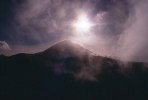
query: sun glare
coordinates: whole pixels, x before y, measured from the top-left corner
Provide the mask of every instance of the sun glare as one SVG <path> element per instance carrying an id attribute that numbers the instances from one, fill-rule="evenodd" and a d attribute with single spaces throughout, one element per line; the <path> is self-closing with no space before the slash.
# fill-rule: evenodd
<path id="1" fill-rule="evenodd" d="M 73 26 L 77 32 L 79 32 L 86 33 L 90 31 L 93 25 L 88 18 L 86 14 L 81 14 L 83 15 L 79 15 L 75 21 L 73 22 Z"/>

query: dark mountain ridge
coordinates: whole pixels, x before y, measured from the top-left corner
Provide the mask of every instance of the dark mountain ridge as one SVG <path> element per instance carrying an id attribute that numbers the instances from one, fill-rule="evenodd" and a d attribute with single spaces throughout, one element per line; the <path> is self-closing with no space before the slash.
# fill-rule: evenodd
<path id="1" fill-rule="evenodd" d="M 0 56 L 0 92 L 1 100 L 5 100 L 20 99 L 30 99 L 35 100 L 33 99 L 44 100 L 42 99 L 51 100 L 110 100 L 148 100 L 148 64 L 141 62 L 130 62 L 124 63 L 121 61 L 109 58 L 93 55 L 93 53 L 79 45 L 70 41 L 63 41 L 54 45 L 48 49 L 42 52 L 34 54 L 19 54 L 12 56 L 8 57 L 4 56 Z"/>

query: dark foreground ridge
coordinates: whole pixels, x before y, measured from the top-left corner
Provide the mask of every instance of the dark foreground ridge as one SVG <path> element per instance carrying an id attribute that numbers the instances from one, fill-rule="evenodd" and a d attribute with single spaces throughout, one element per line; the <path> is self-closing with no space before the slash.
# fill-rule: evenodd
<path id="1" fill-rule="evenodd" d="M 63 41 L 40 53 L 32 54 L 19 54 L 9 57 L 4 56 L 0 56 L 0 100 L 17 100 L 15 99 L 22 100 L 148 100 L 148 66 L 146 63 L 138 62 L 131 62 L 123 63 L 120 61 L 109 58 L 98 56 L 93 55 L 89 50 L 85 49 L 79 45 L 68 41 Z"/>

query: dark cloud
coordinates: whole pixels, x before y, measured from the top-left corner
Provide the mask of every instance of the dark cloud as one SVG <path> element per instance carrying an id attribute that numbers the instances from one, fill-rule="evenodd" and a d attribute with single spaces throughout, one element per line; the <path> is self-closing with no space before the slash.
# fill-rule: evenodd
<path id="1" fill-rule="evenodd" d="M 15 8 L 16 10 L 19 6 L 19 5 L 23 3 L 24 2 L 20 2 L 24 0 L 1 0 L 0 3 L 0 33 L 1 31 L 0 35 L 0 39 L 2 40 L 6 39 L 4 40 L 10 40 L 11 42 L 14 40 L 11 40 L 10 31 L 12 34 L 12 30 L 14 31 L 12 27 L 13 20 L 15 15 Z"/>

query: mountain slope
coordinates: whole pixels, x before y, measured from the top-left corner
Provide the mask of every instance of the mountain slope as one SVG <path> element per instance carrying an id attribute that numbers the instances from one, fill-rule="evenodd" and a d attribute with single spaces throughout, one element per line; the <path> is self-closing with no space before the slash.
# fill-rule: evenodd
<path id="1" fill-rule="evenodd" d="M 80 57 L 88 55 L 91 55 L 92 53 L 92 52 L 84 48 L 78 44 L 75 43 L 69 40 L 66 40 L 62 41 L 54 45 L 48 49 L 41 53 L 44 55 L 51 55 L 49 56 L 54 58 L 55 57 L 60 57 L 64 58 L 74 56 Z"/>
<path id="2" fill-rule="evenodd" d="M 42 99 L 51 100 L 110 100 L 144 100 L 148 99 L 148 66 L 146 63 L 138 62 L 130 62 L 124 63 L 120 61 L 109 58 L 98 56 L 93 55 L 90 51 L 77 44 L 73 43 L 69 41 L 63 41 L 54 45 L 48 49 L 42 52 L 34 54 L 18 54 L 10 57 L 0 56 L 0 94 L 1 100 L 23 99 L 28 100 L 28 99 L 37 100 L 44 100 Z M 4 95 L 6 97 L 3 99 Z"/>

